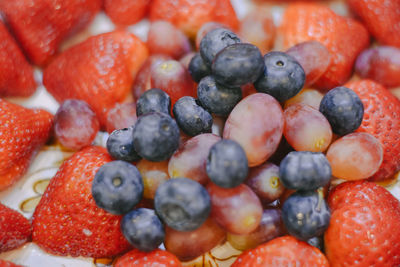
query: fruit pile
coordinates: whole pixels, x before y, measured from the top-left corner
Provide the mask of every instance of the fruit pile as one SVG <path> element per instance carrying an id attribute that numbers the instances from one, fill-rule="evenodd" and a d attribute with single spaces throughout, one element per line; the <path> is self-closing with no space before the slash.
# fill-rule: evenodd
<path id="1" fill-rule="evenodd" d="M 10 189 L 27 171 L 35 156 L 45 143 L 55 143 L 74 154 L 63 162 L 47 187 L 30 220 L 14 210 L 0 203 L 0 253 L 15 249 L 28 242 L 33 242 L 46 252 L 61 256 L 104 258 L 114 258 L 113 266 L 181 266 L 226 242 L 241 253 L 231 266 L 400 266 L 400 202 L 380 184 L 391 182 L 400 170 L 400 101 L 394 94 L 400 85 L 400 1 L 346 0 L 347 16 L 338 15 L 329 6 L 329 1 L 279 4 L 260 0 L 253 4 L 258 7 L 239 21 L 229 0 L 113 0 L 22 0 L 0 1 L 0 10 L 5 18 L 0 23 L 0 97 L 0 190 Z M 29 97 L 36 91 L 33 64 L 43 69 L 43 85 L 60 105 L 55 115 L 41 109 L 29 109 L 13 103 L 9 97 Z M 68 39 L 86 28 L 101 8 L 118 27 L 113 31 L 92 36 L 63 48 Z M 147 15 L 150 21 L 146 43 L 125 28 L 142 20 Z M 105 147 L 92 145 L 99 132 L 109 132 Z M 271 9 L 280 4 L 283 11 L 279 20 L 273 19 Z M 0 266 L 17 266 L 12 263 L 0 260 Z"/>

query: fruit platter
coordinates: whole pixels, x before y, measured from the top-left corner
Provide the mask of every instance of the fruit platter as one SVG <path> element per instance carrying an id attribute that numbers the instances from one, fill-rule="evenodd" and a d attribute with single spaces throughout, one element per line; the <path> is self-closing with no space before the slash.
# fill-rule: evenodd
<path id="1" fill-rule="evenodd" d="M 247 267 L 324 266 L 387 267 L 400 266 L 400 0 L 83 0 L 0 0 L 0 266 L 57 267 L 72 266 Z"/>

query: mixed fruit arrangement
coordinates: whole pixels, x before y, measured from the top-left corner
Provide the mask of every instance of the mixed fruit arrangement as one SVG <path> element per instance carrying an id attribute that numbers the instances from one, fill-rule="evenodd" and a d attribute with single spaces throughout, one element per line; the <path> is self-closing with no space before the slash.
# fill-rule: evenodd
<path id="1" fill-rule="evenodd" d="M 338 15 L 329 6 L 330 1 L 289 1 L 281 3 L 258 0 L 253 4 L 257 7 L 239 21 L 230 0 L 68 0 L 0 0 L 0 10 L 4 18 L 0 23 L 0 164 L 0 190 L 10 189 L 27 171 L 33 159 L 44 144 L 54 142 L 75 153 L 63 162 L 46 189 L 30 220 L 16 211 L 0 203 L 0 253 L 15 249 L 31 241 L 50 254 L 73 257 L 114 258 L 114 266 L 180 266 L 226 241 L 241 253 L 231 266 L 400 266 L 400 202 L 381 184 L 391 182 L 400 170 L 400 101 L 396 96 L 396 87 L 400 87 L 400 0 L 347 0 L 341 4 L 349 9 L 347 16 Z M 43 86 L 60 104 L 56 114 L 40 109 L 30 109 L 11 102 L 8 97 L 30 97 L 37 88 L 33 65 L 43 68 Z M 118 27 L 113 31 L 92 36 L 66 48 L 62 46 L 67 39 L 85 29 L 102 8 Z M 147 17 L 151 20 L 146 43 L 125 28 Z M 91 145 L 100 130 L 110 133 L 105 147 Z M 273 7 L 281 7 L 281 18 L 273 19 Z M 12 263 L 0 260 L 0 266 L 17 266 Z"/>

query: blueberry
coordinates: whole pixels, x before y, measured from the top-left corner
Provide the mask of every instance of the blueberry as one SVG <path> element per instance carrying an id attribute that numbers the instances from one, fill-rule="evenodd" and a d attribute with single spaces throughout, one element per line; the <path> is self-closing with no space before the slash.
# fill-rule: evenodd
<path id="1" fill-rule="evenodd" d="M 130 212 L 124 216 L 121 222 L 121 230 L 125 238 L 136 248 L 140 250 L 145 252 L 149 252 L 159 247 L 164 240 L 165 235 L 164 228 L 163 224 L 157 216 L 154 210 L 145 208 L 140 208 Z"/>
<path id="2" fill-rule="evenodd" d="M 299 191 L 289 196 L 289 197 L 284 203 L 282 209 L 282 218 L 287 231 L 292 235 L 302 240 L 306 241 L 311 238 L 317 236 L 321 236 L 325 231 L 329 225 L 330 217 L 330 211 L 324 198 L 322 191 L 317 192 L 315 191 Z"/>
<path id="3" fill-rule="evenodd" d="M 350 133 L 356 130 L 361 124 L 363 118 L 364 112 L 364 108 L 363 104 L 361 100 L 355 92 L 348 88 L 344 87 L 336 87 L 328 92 L 321 101 L 319 110 L 326 117 L 330 124 L 333 132 L 339 135 L 345 135 Z"/>
<path id="4" fill-rule="evenodd" d="M 106 144 L 108 152 L 114 159 L 128 161 L 128 162 L 137 161 L 141 158 L 140 157 L 135 150 L 133 146 L 133 127 L 125 128 L 124 129 L 114 130 L 109 136 Z"/>
<path id="5" fill-rule="evenodd" d="M 211 209 L 211 204 L 210 197 L 206 189 L 202 185 L 195 181 L 187 178 L 172 178 L 160 185 L 157 190 L 154 200 L 154 204 L 156 212 L 161 219 L 165 223 L 170 227 L 178 231 L 191 231 L 196 229 L 201 226 L 208 217 Z"/>
<path id="6" fill-rule="evenodd" d="M 231 188 L 235 187 L 239 185 L 246 179 L 248 172 L 248 161 L 245 152 L 241 146 L 236 142 L 232 140 L 225 139 L 218 142 L 211 147 L 207 160 L 206 167 L 207 174 L 213 183 L 221 187 L 227 188 Z"/>
<path id="7" fill-rule="evenodd" d="M 188 67 L 188 70 L 193 80 L 197 83 L 204 77 L 210 74 L 210 70 L 209 68 L 204 62 L 200 54 L 198 53 L 196 53 L 194 57 L 191 60 Z"/>
<path id="8" fill-rule="evenodd" d="M 139 98 L 137 102 L 136 112 L 138 117 L 145 114 L 152 112 L 159 112 L 164 113 L 168 115 L 170 114 L 171 102 L 169 95 L 162 90 L 157 88 L 153 88 L 144 92 Z"/>
<path id="9" fill-rule="evenodd" d="M 216 54 L 226 47 L 233 44 L 241 42 L 237 35 L 231 31 L 227 29 L 222 28 L 218 28 L 212 30 L 206 34 L 203 38 L 200 43 L 200 53 L 203 60 L 206 65 L 210 68 Z"/>
<path id="10" fill-rule="evenodd" d="M 98 207 L 99 207 L 113 214 L 124 214 L 130 211 L 133 207 L 139 203 L 143 195 L 144 186 L 141 175 L 135 166 L 124 161 L 113 161 L 102 165 L 96 173 L 92 183 L 92 195 Z"/>
<path id="11" fill-rule="evenodd" d="M 133 143 L 135 149 L 140 156 L 150 161 L 156 161 L 156 162 L 165 160 L 169 158 L 179 146 L 180 134 L 178 126 L 175 121 L 169 116 L 163 113 L 153 112 L 140 116 L 135 125 L 133 131 Z"/>
<path id="12" fill-rule="evenodd" d="M 306 76 L 304 71 L 300 64 L 292 57 L 286 53 L 273 51 L 274 52 L 267 53 L 264 57 L 265 68 L 263 73 L 254 84 L 257 91 L 268 94 L 276 98 L 279 102 L 283 102 L 296 95 L 302 88 L 304 84 Z"/>
<path id="13" fill-rule="evenodd" d="M 220 51 L 216 56 L 212 64 L 212 72 L 217 82 L 230 87 L 239 86 L 255 82 L 262 74 L 265 67 L 264 61 L 261 53 L 257 47 L 251 44 L 239 43 L 228 46 Z"/>
<path id="14" fill-rule="evenodd" d="M 198 103 L 193 97 L 188 96 L 184 96 L 178 100 L 175 104 L 173 108 L 173 113 L 176 119 L 178 125 L 182 131 L 191 136 L 194 136 L 203 133 L 210 133 L 213 121 L 211 114 L 202 107 Z"/>
<path id="15" fill-rule="evenodd" d="M 332 172 L 330 164 L 326 157 L 323 153 L 304 151 L 292 151 L 281 161 L 279 170 L 280 174 L 280 180 L 286 188 L 296 190 L 313 190 L 326 185 L 330 182 Z"/>
<path id="16" fill-rule="evenodd" d="M 228 116 L 232 110 L 241 99 L 242 97 L 242 91 L 240 87 L 236 87 L 230 88 L 216 83 L 214 78 L 211 76 L 207 76 L 202 79 L 198 85 L 197 89 L 198 94 L 198 98 L 202 106 L 212 113 L 222 116 Z"/>

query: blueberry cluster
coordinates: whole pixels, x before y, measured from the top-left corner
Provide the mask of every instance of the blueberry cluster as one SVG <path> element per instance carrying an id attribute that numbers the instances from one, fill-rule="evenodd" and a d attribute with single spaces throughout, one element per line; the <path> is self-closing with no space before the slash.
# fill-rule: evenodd
<path id="1" fill-rule="evenodd" d="M 242 91 L 241 86 L 252 83 L 259 92 L 270 94 L 280 102 L 283 102 L 297 94 L 303 87 L 305 80 L 305 73 L 302 67 L 294 58 L 283 52 L 270 52 L 263 57 L 257 46 L 247 43 L 242 43 L 239 37 L 229 29 L 217 28 L 207 33 L 201 41 L 199 52 L 193 56 L 189 64 L 188 69 L 194 81 L 198 83 L 197 92 L 198 100 L 185 98 L 174 105 L 174 115 L 182 131 L 191 136 L 210 131 L 212 122 L 211 113 L 225 118 L 242 98 Z"/>
<path id="2" fill-rule="evenodd" d="M 280 164 L 280 180 L 286 188 L 299 191 L 289 196 L 282 206 L 282 218 L 285 226 L 289 233 L 305 241 L 312 238 L 321 236 L 329 225 L 330 217 L 330 210 L 324 198 L 323 187 L 328 186 L 331 179 L 332 173 L 330 164 L 324 154 L 319 152 L 299 151 L 295 151 L 289 153 Z"/>
<path id="3" fill-rule="evenodd" d="M 144 187 L 141 175 L 135 166 L 125 161 L 116 160 L 105 164 L 98 170 L 92 184 L 92 194 L 97 206 L 113 214 L 119 215 L 123 215 L 121 223 L 121 230 L 125 238 L 136 248 L 143 251 L 152 251 L 161 245 L 165 238 L 164 223 L 170 227 L 179 231 L 189 231 L 194 230 L 201 226 L 208 217 L 211 209 L 210 197 L 206 189 L 197 182 L 186 178 L 177 178 L 168 180 L 159 186 L 156 192 L 154 200 L 154 209 L 142 208 L 135 208 L 142 199 Z"/>
<path id="4" fill-rule="evenodd" d="M 183 97 L 175 104 L 173 110 L 176 120 L 170 116 L 171 102 L 169 95 L 160 89 L 154 88 L 143 93 L 137 102 L 137 113 L 138 119 L 135 124 L 130 127 L 113 131 L 107 141 L 107 149 L 109 153 L 115 160 L 103 165 L 97 172 L 92 183 L 92 194 L 97 206 L 112 214 L 123 215 L 121 222 L 121 230 L 126 239 L 136 248 L 143 251 L 152 251 L 161 245 L 165 237 L 164 224 L 179 231 L 189 231 L 200 227 L 209 215 L 211 207 L 210 198 L 206 189 L 195 181 L 185 178 L 172 179 L 160 185 L 157 190 L 154 199 L 154 209 L 144 208 L 136 208 L 143 198 L 144 184 L 140 171 L 131 163 L 142 158 L 154 162 L 163 161 L 169 159 L 178 147 L 180 139 L 180 129 L 192 135 L 211 131 L 212 119 L 211 115 L 200 106 L 193 97 Z M 197 118 L 199 113 L 202 118 Z"/>
<path id="5" fill-rule="evenodd" d="M 257 91 L 269 94 L 276 98 L 279 102 L 283 102 L 297 94 L 303 87 L 305 80 L 305 73 L 302 67 L 294 58 L 287 54 L 282 52 L 272 52 L 268 53 L 263 57 L 258 48 L 252 44 L 242 43 L 238 36 L 234 33 L 227 29 L 217 28 L 207 33 L 200 43 L 200 53 L 194 56 L 189 66 L 189 71 L 195 81 L 199 83 L 198 88 L 198 95 L 200 102 L 206 109 L 212 113 L 226 117 L 241 98 L 241 92 L 240 87 L 247 84 L 253 83 Z"/>

